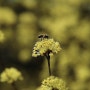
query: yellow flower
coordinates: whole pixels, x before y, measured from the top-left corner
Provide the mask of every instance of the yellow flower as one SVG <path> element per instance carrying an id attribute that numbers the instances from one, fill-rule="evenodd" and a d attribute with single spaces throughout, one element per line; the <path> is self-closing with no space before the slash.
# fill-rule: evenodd
<path id="1" fill-rule="evenodd" d="M 16 20 L 17 17 L 12 9 L 8 7 L 0 7 L 0 23 L 3 24 L 7 24 L 8 25 L 13 24 L 17 21 Z"/>
<path id="2" fill-rule="evenodd" d="M 0 43 L 4 41 L 5 39 L 5 35 L 2 31 L 1 29 L 0 32 Z"/>
<path id="3" fill-rule="evenodd" d="M 37 90 L 52 90 L 52 88 L 47 86 L 42 85 L 42 86 L 36 89 Z"/>
<path id="4" fill-rule="evenodd" d="M 23 80 L 23 78 L 21 72 L 19 71 L 15 68 L 11 67 L 12 68 L 7 68 L 2 72 L 0 78 L 1 76 L 1 80 L 0 81 L 2 82 L 13 83 L 15 81 L 19 80 Z"/>
<path id="5" fill-rule="evenodd" d="M 34 57 L 41 56 L 39 55 L 44 56 L 48 51 L 50 55 L 51 54 L 58 53 L 61 49 L 59 42 L 56 42 L 52 39 L 43 39 L 43 40 L 36 42 L 35 47 L 34 45 L 32 56 Z"/>
<path id="6" fill-rule="evenodd" d="M 68 90 L 68 88 L 66 86 L 65 82 L 61 79 L 60 79 L 57 77 L 51 76 L 49 77 L 43 81 L 41 87 L 40 87 L 36 90 Z"/>

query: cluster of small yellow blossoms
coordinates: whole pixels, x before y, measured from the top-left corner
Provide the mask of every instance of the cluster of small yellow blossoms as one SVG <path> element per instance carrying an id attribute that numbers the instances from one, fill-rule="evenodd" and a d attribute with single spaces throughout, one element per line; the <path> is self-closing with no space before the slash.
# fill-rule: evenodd
<path id="1" fill-rule="evenodd" d="M 60 79 L 57 77 L 51 76 L 49 77 L 43 81 L 41 87 L 36 90 L 68 90 L 68 88 L 66 86 L 65 82 L 61 79 Z"/>
<path id="2" fill-rule="evenodd" d="M 48 86 L 41 85 L 41 87 L 39 87 L 35 90 L 52 90 L 52 87 L 48 87 Z"/>
<path id="3" fill-rule="evenodd" d="M 18 80 L 23 80 L 23 78 L 21 72 L 15 68 L 11 67 L 12 68 L 7 68 L 1 73 L 0 77 L 0 81 L 3 82 L 12 83 Z"/>
<path id="4" fill-rule="evenodd" d="M 0 30 L 0 43 L 4 42 L 5 38 L 5 34 L 1 31 L 3 30 Z"/>
<path id="5" fill-rule="evenodd" d="M 48 51 L 49 53 L 50 54 L 58 53 L 61 49 L 59 42 L 56 42 L 52 39 L 43 39 L 43 40 L 36 42 L 35 47 L 34 45 L 32 56 L 35 57 L 40 56 L 44 56 Z"/>

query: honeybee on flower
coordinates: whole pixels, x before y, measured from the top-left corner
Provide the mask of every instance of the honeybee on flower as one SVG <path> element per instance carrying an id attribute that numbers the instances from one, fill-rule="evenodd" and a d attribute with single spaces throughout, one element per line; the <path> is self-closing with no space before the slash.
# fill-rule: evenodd
<path id="1" fill-rule="evenodd" d="M 50 39 L 48 35 L 46 34 L 41 34 L 37 37 L 41 39 L 39 42 L 38 40 L 34 46 L 32 54 L 33 57 L 44 56 L 47 58 L 49 71 L 49 75 L 51 75 L 50 62 L 50 54 L 54 54 L 55 52 L 55 54 L 59 52 L 61 49 L 59 42 L 54 41 L 54 39 Z"/>
<path id="2" fill-rule="evenodd" d="M 41 34 L 37 37 L 41 39 L 39 42 L 38 40 L 34 46 L 32 56 L 34 57 L 41 56 L 45 56 L 47 53 L 50 54 L 58 53 L 61 49 L 59 42 L 55 42 L 54 39 L 50 39 L 48 35 L 46 34 Z"/>

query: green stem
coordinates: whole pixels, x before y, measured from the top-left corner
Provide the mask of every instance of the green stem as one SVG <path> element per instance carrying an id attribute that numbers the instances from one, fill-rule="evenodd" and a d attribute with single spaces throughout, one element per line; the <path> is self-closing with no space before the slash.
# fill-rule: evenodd
<path id="1" fill-rule="evenodd" d="M 49 72 L 49 76 L 51 76 L 51 72 L 50 63 L 50 59 L 46 60 L 48 61 L 48 66 Z"/>
<path id="2" fill-rule="evenodd" d="M 46 56 L 48 64 L 49 74 L 49 76 L 51 76 L 51 72 L 50 63 L 50 59 L 49 52 Z"/>

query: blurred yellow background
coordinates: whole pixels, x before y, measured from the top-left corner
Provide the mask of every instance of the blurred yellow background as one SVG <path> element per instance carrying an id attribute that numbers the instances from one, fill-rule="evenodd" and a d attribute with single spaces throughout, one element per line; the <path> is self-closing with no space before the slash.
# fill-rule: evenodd
<path id="1" fill-rule="evenodd" d="M 23 81 L 16 81 L 16 85 L 18 89 L 19 90 L 34 90 L 41 85 L 41 81 L 47 77 L 48 77 L 48 73 L 47 62 L 43 57 L 32 58 L 32 50 L 35 43 L 38 39 L 38 35 L 40 32 L 44 32 L 48 34 L 50 38 L 54 38 L 55 40 L 60 42 L 62 49 L 62 51 L 58 54 L 51 57 L 51 64 L 52 72 L 54 76 L 57 76 L 65 80 L 70 90 L 90 90 L 90 0 L 0 0 L 0 74 L 5 68 L 10 67 L 14 67 L 18 69 L 22 72 L 24 79 Z M 14 90 L 12 86 L 9 84 L 0 82 L 0 90 Z"/>

